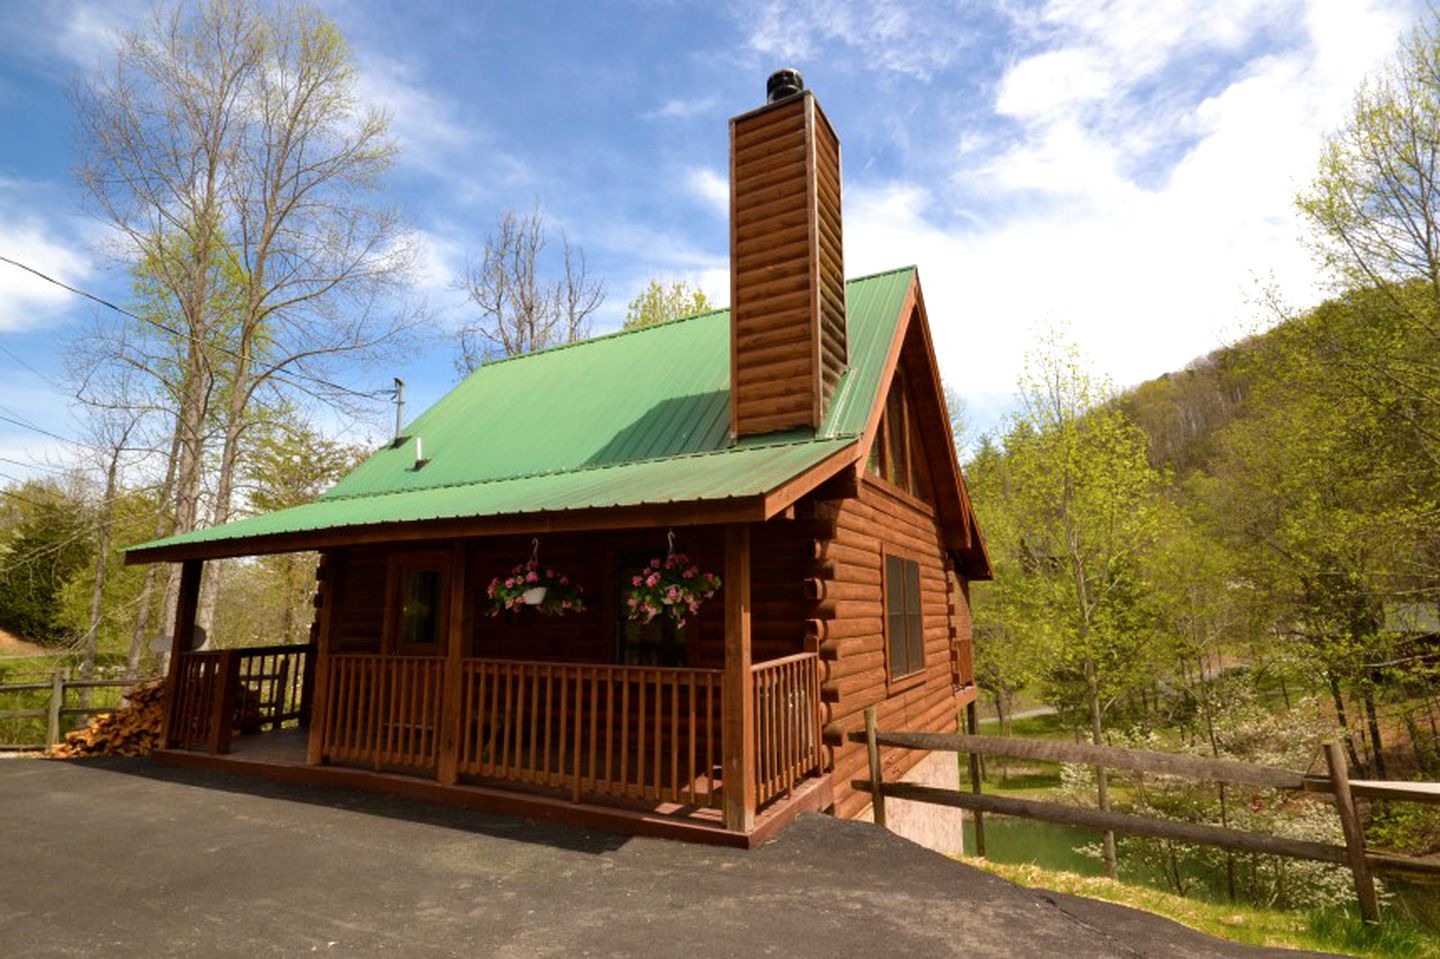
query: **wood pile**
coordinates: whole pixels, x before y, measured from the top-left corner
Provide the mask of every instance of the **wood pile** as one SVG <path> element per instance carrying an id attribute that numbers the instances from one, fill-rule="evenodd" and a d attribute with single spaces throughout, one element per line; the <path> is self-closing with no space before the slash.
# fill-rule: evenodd
<path id="1" fill-rule="evenodd" d="M 161 679 L 131 687 L 127 694 L 127 705 L 114 711 L 94 716 L 85 728 L 68 733 L 63 742 L 52 747 L 49 754 L 55 758 L 75 758 L 87 756 L 146 756 L 158 745 L 165 708 L 165 681 Z"/>

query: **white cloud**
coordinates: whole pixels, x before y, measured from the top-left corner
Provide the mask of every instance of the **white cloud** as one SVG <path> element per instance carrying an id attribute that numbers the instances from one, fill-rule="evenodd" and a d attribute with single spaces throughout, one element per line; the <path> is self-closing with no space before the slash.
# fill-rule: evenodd
<path id="1" fill-rule="evenodd" d="M 1081 0 L 1050 4 L 1018 25 L 1031 48 L 1011 66 L 996 89 L 997 123 L 1010 125 L 1008 136 L 970 138 L 952 154 L 951 193 L 905 183 L 847 184 L 847 272 L 854 275 L 910 261 L 920 266 L 941 362 L 950 380 L 979 407 L 1013 386 L 1033 330 L 1063 320 L 1103 371 L 1128 384 L 1174 368 L 1234 338 L 1256 319 L 1255 284 L 1265 279 L 1291 302 L 1313 303 L 1323 295 L 1322 280 L 1304 248 L 1292 198 L 1311 177 L 1323 134 L 1343 119 L 1355 86 L 1390 55 L 1413 9 L 1403 0 L 1348 4 L 1234 0 L 1209 4 Z"/>
<path id="2" fill-rule="evenodd" d="M 1042 53 L 1021 61 L 1006 74 L 1001 85 L 996 107 L 998 114 L 1020 117 L 1046 116 L 1080 102 L 1102 99 L 1112 93 L 1117 79 L 1096 51 L 1076 48 L 1068 48 Z"/>
<path id="3" fill-rule="evenodd" d="M 839 43 L 859 55 L 866 67 L 926 79 L 953 63 L 967 45 L 965 36 L 955 30 L 934 30 L 923 12 L 889 0 L 758 0 L 736 6 L 733 13 L 747 32 L 747 45 L 756 52 L 796 63 L 812 58 L 824 43 Z"/>
<path id="4" fill-rule="evenodd" d="M 462 204 L 513 194 L 533 182 L 530 167 L 498 142 L 492 131 L 480 120 L 467 114 L 464 104 L 452 96 L 450 87 L 428 83 L 413 65 L 367 48 L 357 51 L 356 95 L 360 102 L 384 110 L 390 118 L 390 132 L 400 147 L 398 164 L 444 182 L 445 193 L 452 202 Z"/>
<path id="5" fill-rule="evenodd" d="M 688 193 L 720 216 L 728 216 L 730 199 L 728 179 L 720 173 L 708 167 L 696 167 L 687 171 L 684 177 L 684 182 Z"/>
<path id="6" fill-rule="evenodd" d="M 56 231 L 36 217 L 9 214 L 0 209 L 0 255 L 19 261 L 61 282 L 80 287 L 92 272 L 90 261 L 82 252 L 55 240 Z M 8 263 L 0 263 L 0 332 L 18 331 L 44 326 L 56 321 L 61 313 L 78 300 L 75 295 L 25 270 Z"/>
<path id="7" fill-rule="evenodd" d="M 718 98 L 714 96 L 706 96 L 697 98 L 685 99 L 678 98 L 668 100 L 658 108 L 645 114 L 644 119 L 689 119 L 713 110 L 718 105 Z"/>

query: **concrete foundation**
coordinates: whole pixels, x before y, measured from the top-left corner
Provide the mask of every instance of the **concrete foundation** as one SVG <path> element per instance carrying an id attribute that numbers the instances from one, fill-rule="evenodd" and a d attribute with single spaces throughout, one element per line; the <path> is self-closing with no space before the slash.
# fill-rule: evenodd
<path id="1" fill-rule="evenodd" d="M 886 817 L 889 830 L 926 848 L 948 855 L 964 855 L 964 810 L 888 797 L 886 801 Z M 954 790 L 961 788 L 957 753 L 934 752 L 927 755 L 899 780 L 903 782 Z M 873 822 L 873 808 L 868 808 L 856 818 Z"/>

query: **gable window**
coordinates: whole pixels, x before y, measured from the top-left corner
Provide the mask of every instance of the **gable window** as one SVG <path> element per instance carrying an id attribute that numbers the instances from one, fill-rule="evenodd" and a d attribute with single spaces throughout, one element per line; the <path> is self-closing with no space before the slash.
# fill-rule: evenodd
<path id="1" fill-rule="evenodd" d="M 916 441 L 918 426 L 904 371 L 897 369 L 888 392 L 874 441 L 871 446 L 867 460 L 867 469 L 871 474 L 884 479 L 899 489 L 928 501 L 930 493 L 926 475 L 927 468 L 922 444 Z"/>
<path id="2" fill-rule="evenodd" d="M 439 556 L 410 556 L 393 558 L 391 568 L 392 603 L 389 620 L 390 650 L 400 654 L 437 654 L 442 652 L 447 602 L 446 577 L 447 559 Z"/>
<path id="3" fill-rule="evenodd" d="M 885 558 L 885 581 L 884 585 L 889 673 L 892 679 L 920 672 L 924 667 L 924 641 L 920 593 L 919 564 L 915 561 L 888 554 Z"/>

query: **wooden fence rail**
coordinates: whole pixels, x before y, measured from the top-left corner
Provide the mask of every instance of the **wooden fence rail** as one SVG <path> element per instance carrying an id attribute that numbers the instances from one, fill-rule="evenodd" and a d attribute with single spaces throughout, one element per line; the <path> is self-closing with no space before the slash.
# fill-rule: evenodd
<path id="1" fill-rule="evenodd" d="M 1318 776 L 1246 763 L 1116 747 L 987 736 L 879 731 L 873 708 L 865 712 L 866 730 L 850 734 L 849 740 L 867 744 L 870 779 L 853 781 L 853 787 L 872 793 L 875 823 L 884 827 L 886 797 L 967 809 L 977 814 L 992 813 L 1108 831 L 1347 865 L 1352 873 L 1363 919 L 1374 922 L 1379 918 L 1372 870 L 1440 875 L 1440 860 L 1366 852 L 1362 825 L 1353 801 L 1356 797 L 1433 803 L 1440 802 L 1440 784 L 1350 780 L 1343 751 L 1334 743 L 1325 744 L 1328 775 Z M 880 749 L 884 747 L 951 752 L 1091 765 L 1218 782 L 1235 783 L 1330 796 L 1335 803 L 1346 841 L 1345 845 L 1312 842 L 1200 824 L 1185 823 L 1051 802 L 982 795 L 977 777 L 970 792 L 883 781 Z"/>
<path id="2" fill-rule="evenodd" d="M 67 697 L 70 690 L 113 688 L 129 688 L 142 683 L 151 682 L 155 678 L 127 679 L 94 679 L 86 680 L 70 679 L 66 670 L 55 669 L 49 681 L 0 685 L 0 696 L 13 693 L 48 691 L 47 705 L 43 708 L 21 709 L 0 711 L 0 721 L 46 718 L 46 734 L 44 743 L 0 743 L 0 751 L 39 751 L 59 743 L 65 730 L 63 724 L 64 717 L 91 716 L 114 711 L 115 705 L 67 706 Z"/>

